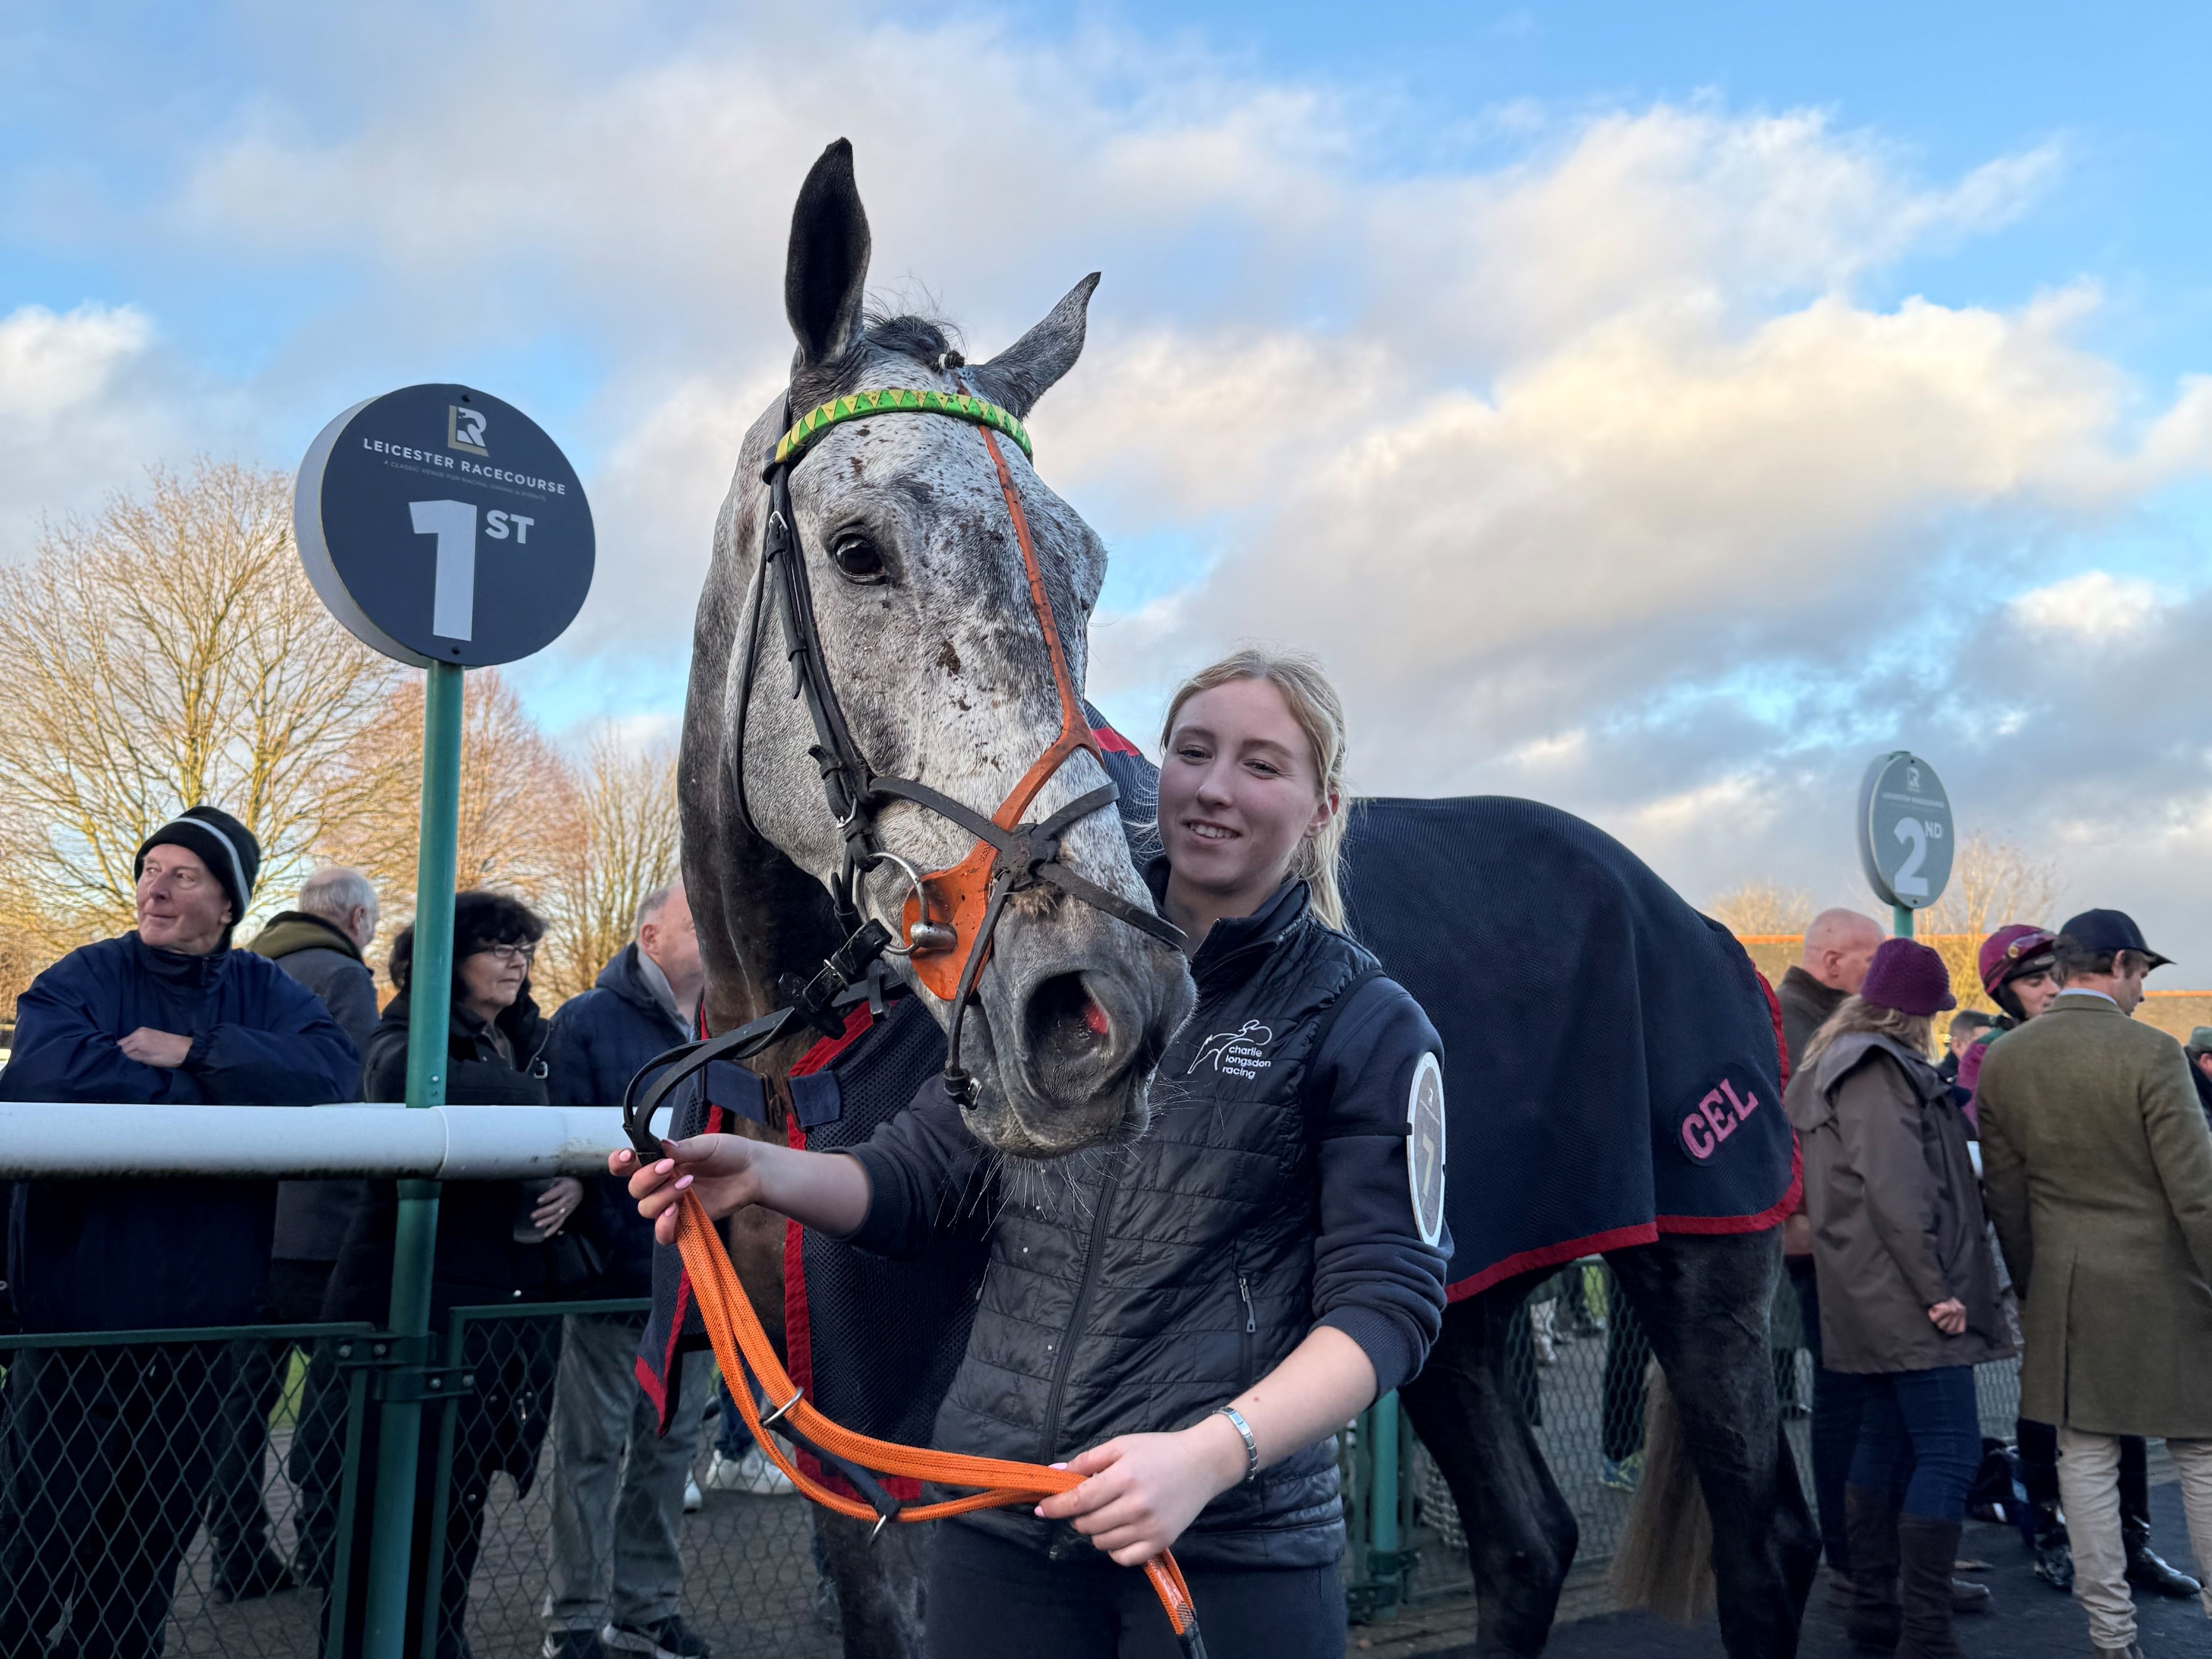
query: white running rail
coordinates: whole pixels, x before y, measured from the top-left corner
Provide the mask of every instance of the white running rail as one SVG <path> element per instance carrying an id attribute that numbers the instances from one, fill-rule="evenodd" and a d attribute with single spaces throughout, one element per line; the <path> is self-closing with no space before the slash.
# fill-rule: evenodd
<path id="1" fill-rule="evenodd" d="M 615 1107 L 453 1106 L 410 1110 L 396 1104 L 353 1104 L 306 1107 L 0 1103 L 0 1178 L 284 1177 L 367 1176 L 453 1180 L 507 1179 L 605 1174 L 609 1152 L 626 1142 Z"/>

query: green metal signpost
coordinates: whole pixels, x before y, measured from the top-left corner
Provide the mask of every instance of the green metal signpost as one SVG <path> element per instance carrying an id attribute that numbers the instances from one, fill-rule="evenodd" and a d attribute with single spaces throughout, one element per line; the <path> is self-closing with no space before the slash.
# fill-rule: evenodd
<path id="1" fill-rule="evenodd" d="M 311 446 L 295 489 L 295 532 L 307 574 L 334 617 L 374 649 L 426 670 L 424 741 L 405 1102 L 411 1109 L 445 1104 L 453 962 L 453 921 L 465 669 L 514 660 L 547 646 L 571 623 L 589 589 L 594 560 L 593 529 L 580 481 L 555 443 L 517 410 L 484 393 L 458 385 L 424 385 L 365 400 L 331 421 Z M 442 1516 L 417 1516 L 424 1400 L 449 1398 L 466 1382 L 434 1364 L 429 1327 L 441 1185 L 432 1180 L 400 1182 L 387 1363 L 379 1375 L 379 1440 L 362 1650 L 368 1659 L 401 1659 L 412 1604 L 426 1631 L 434 1632 L 440 1561 L 432 1551 L 429 1585 L 410 1587 L 416 1525 L 442 1537 Z M 502 596 L 496 611 L 478 612 L 475 596 L 481 587 Z"/>
<path id="2" fill-rule="evenodd" d="M 400 1182 L 389 1330 L 396 1338 L 404 1368 L 389 1374 L 381 1417 L 364 1632 L 364 1651 L 374 1659 L 397 1659 L 404 1644 L 423 1390 L 409 1385 L 428 1368 L 429 1322 L 440 1182 L 412 1180 Z M 459 665 L 433 661 L 427 668 L 422 784 L 410 1014 L 406 1105 L 411 1109 L 444 1105 L 452 981 L 453 933 L 465 670 Z"/>

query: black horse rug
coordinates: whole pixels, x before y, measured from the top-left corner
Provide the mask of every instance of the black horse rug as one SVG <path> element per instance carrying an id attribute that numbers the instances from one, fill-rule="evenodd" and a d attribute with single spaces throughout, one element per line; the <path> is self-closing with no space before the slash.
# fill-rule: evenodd
<path id="1" fill-rule="evenodd" d="M 1453 1299 L 1587 1255 L 1650 1242 L 1663 1233 L 1753 1232 L 1776 1225 L 1798 1200 L 1796 1143 L 1781 1109 L 1780 1019 L 1771 993 L 1728 930 L 1696 912 L 1620 843 L 1571 815 L 1524 799 L 1363 799 L 1352 807 L 1343 856 L 1349 929 L 1422 1004 L 1445 1042 L 1446 1200 Z M 924 1444 L 964 1345 L 987 1250 L 981 1230 L 948 1235 L 927 1261 L 888 1263 L 793 1225 L 785 1250 L 787 1367 L 820 1410 L 861 1433 Z M 943 1065 L 944 1041 L 937 1024 L 912 999 L 898 999 L 880 1019 L 856 1009 L 842 1035 L 817 1042 L 794 1069 L 781 1130 L 790 1145 L 830 1151 L 865 1141 Z M 672 1421 L 678 1352 L 706 1344 L 676 1250 L 658 1251 L 655 1307 L 637 1367 L 641 1384 Z M 1136 854 L 1152 851 L 1155 772 L 1134 746 L 1093 716 Z M 752 1074 L 717 1066 L 670 1127 L 677 1135 L 716 1129 L 732 1113 L 768 1121 L 767 1091 Z"/>

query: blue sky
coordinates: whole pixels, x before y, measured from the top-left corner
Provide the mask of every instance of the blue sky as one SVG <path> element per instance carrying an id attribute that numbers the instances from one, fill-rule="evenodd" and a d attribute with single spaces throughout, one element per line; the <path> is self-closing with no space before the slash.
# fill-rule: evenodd
<path id="1" fill-rule="evenodd" d="M 1842 821 L 1866 753 L 1910 742 L 1943 769 L 1964 824 L 2059 861 L 2068 900 L 2130 906 L 2194 982 L 2212 984 L 2212 902 L 2196 875 L 2212 847 L 2212 770 L 2203 720 L 2212 441 L 2212 234 L 2202 205 L 2212 19 L 2193 8 L 1316 5 L 699 9 L 630 4 L 15 7 L 0 21 L 0 558 L 25 556 L 40 524 L 200 451 L 289 469 L 325 418 L 364 394 L 420 380 L 468 380 L 530 410 L 578 460 L 601 523 L 603 579 L 571 639 L 516 677 L 549 725 L 665 724 L 680 703 L 687 623 L 738 434 L 776 389 L 788 351 L 775 285 L 791 193 L 823 141 L 849 133 L 876 230 L 878 289 L 955 316 L 984 353 L 1011 339 L 1089 269 L 1104 270 L 1085 361 L 1036 414 L 1040 469 L 1105 535 L 1116 561 L 1095 633 L 1094 691 L 1139 732 L 1174 678 L 1231 639 L 1258 634 L 1321 650 L 1346 687 L 1363 787 L 1413 794 L 1492 789 L 1547 798 L 1604 823 L 1700 901 L 1753 874 L 1863 904 Z"/>

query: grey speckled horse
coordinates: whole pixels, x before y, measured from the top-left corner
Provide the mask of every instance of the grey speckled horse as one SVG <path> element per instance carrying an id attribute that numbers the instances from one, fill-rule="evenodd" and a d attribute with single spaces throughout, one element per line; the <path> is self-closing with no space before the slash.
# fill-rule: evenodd
<path id="1" fill-rule="evenodd" d="M 992 362 L 969 368 L 928 322 L 862 316 L 871 238 L 842 140 L 809 173 L 794 212 L 786 282 L 786 307 L 797 341 L 791 388 L 750 429 L 716 530 L 714 559 L 698 612 L 680 764 L 684 872 L 708 975 L 707 1023 L 720 1032 L 779 1006 L 785 975 L 810 978 L 843 938 L 826 895 L 845 858 L 845 840 L 826 805 L 813 726 L 785 666 L 789 650 L 770 591 L 756 585 L 768 496 L 762 470 L 791 416 L 853 392 L 896 387 L 970 392 L 1023 417 L 1080 354 L 1093 276 Z M 1061 714 L 1014 529 L 993 462 L 976 428 L 942 416 L 902 415 L 844 423 L 817 440 L 790 484 L 825 663 L 859 749 L 878 773 L 908 777 L 989 813 L 1060 732 Z M 1194 997 L 1182 956 L 1090 906 L 1045 889 L 1016 895 L 999 924 L 963 1038 L 963 1060 L 978 1085 L 969 1124 L 995 1150 L 1035 1158 L 1129 1140 L 1146 1127 L 1152 1069 Z M 817 1516 L 842 1592 L 848 1652 L 915 1651 L 915 1528 L 896 1528 L 871 1551 L 857 1540 L 866 1529 Z M 1076 686 L 1085 675 L 1085 628 L 1105 570 L 1105 549 L 1081 518 L 1039 480 L 1015 445 L 1003 441 Z M 1066 832 L 1060 857 L 1087 881 L 1151 908 L 1115 811 L 1102 810 Z M 974 839 L 940 817 L 898 803 L 878 819 L 883 845 L 924 872 L 957 864 Z M 738 1218 L 732 1251 L 757 1307 L 773 1328 L 781 1304 L 778 1223 L 755 1212 Z M 1109 781 L 1091 754 L 1075 753 L 1048 781 L 1030 810 L 1042 817 Z M 888 860 L 862 882 L 863 908 L 897 933 L 907 881 Z M 754 605 L 767 605 L 749 696 L 743 659 Z M 797 1057 L 795 1044 L 756 1066 L 772 1074 Z"/>
<path id="2" fill-rule="evenodd" d="M 757 606 L 767 497 L 762 470 L 791 416 L 855 391 L 904 387 L 975 394 L 1022 417 L 1077 360 L 1094 278 L 1086 279 L 1028 334 L 989 362 L 968 368 L 934 325 L 915 318 L 863 319 L 870 236 L 842 140 L 810 172 L 794 210 L 784 297 L 798 344 L 790 391 L 752 425 L 717 526 L 714 560 L 698 613 L 680 769 L 685 874 L 708 973 L 707 1023 L 723 1032 L 787 1002 L 786 976 L 809 977 L 843 937 L 830 898 L 847 846 L 825 799 L 816 731 L 786 667 L 788 642 L 770 606 L 749 693 L 743 663 Z M 977 429 L 942 416 L 898 414 L 848 420 L 818 438 L 790 485 L 827 670 L 866 762 L 988 813 L 1060 733 L 1062 714 L 1001 483 Z M 1765 1326 L 1779 1250 L 1771 1231 L 1657 1240 L 1613 1257 L 1675 1387 L 1690 1465 L 1669 1503 L 1638 1505 L 1644 1534 L 1686 1539 L 1680 1510 L 1698 1484 L 1712 1501 L 1711 1549 L 1664 1567 L 1674 1582 L 1717 1571 L 1724 1642 L 1735 1659 L 1788 1659 L 1810 1571 L 1809 1527 L 1777 1423 Z M 1000 927 L 962 1051 L 980 1087 L 969 1121 L 981 1142 L 1020 1161 L 1130 1141 L 1146 1127 L 1152 1067 L 1194 1000 L 1182 956 L 1091 906 L 1041 889 L 1018 895 Z M 1455 1302 L 1431 1364 L 1405 1399 L 1468 1519 L 1485 1655 L 1540 1652 L 1575 1546 L 1575 1525 L 1504 1381 L 1503 1330 L 1535 1278 L 1523 1276 Z M 865 1526 L 817 1510 L 816 1522 L 840 1595 L 848 1659 L 921 1654 L 923 1527 L 891 1527 L 872 1546 Z M 1006 442 L 1000 446 L 1037 548 L 1043 587 L 1078 688 L 1105 558 L 1099 539 Z M 783 1223 L 754 1210 L 732 1218 L 732 1255 L 770 1332 L 781 1329 Z M 1064 837 L 1067 866 L 1108 892 L 1145 900 L 1117 815 L 1100 810 Z M 878 825 L 884 845 L 921 872 L 956 865 L 972 839 L 940 817 L 897 805 Z M 1041 817 L 1108 781 L 1089 752 L 1073 756 L 1034 805 Z M 906 879 L 886 864 L 862 883 L 861 908 L 897 931 Z M 1480 1139 L 1481 1094 L 1467 1090 L 1450 1106 L 1455 1147 Z M 1497 896 L 1471 881 L 1423 899 L 1481 914 Z M 1437 1018 L 1454 1052 L 1480 1048 L 1467 1008 L 1459 1024 Z M 1428 1000 L 1408 963 L 1384 947 L 1368 933 L 1392 973 Z M 796 1060 L 801 1038 L 755 1065 L 775 1076 Z"/>

